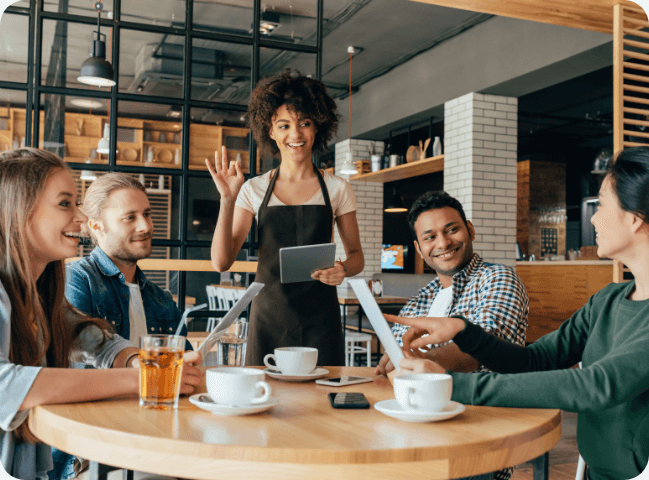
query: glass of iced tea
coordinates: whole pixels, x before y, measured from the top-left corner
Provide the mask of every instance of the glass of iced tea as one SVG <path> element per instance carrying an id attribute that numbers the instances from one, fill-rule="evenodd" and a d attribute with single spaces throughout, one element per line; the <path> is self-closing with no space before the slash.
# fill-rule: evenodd
<path id="1" fill-rule="evenodd" d="M 185 340 L 185 337 L 172 335 L 147 335 L 140 337 L 139 365 L 140 369 L 140 406 L 147 408 L 164 410 L 178 407 Z"/>

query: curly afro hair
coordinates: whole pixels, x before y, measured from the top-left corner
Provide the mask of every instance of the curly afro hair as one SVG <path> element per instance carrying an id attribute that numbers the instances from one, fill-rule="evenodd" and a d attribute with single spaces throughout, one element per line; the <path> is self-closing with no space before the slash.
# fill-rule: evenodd
<path id="1" fill-rule="evenodd" d="M 262 80 L 252 92 L 247 114 L 253 134 L 263 154 L 278 156 L 279 150 L 275 141 L 268 136 L 272 127 L 272 120 L 276 113 L 277 109 L 283 105 L 287 105 L 289 111 L 293 111 L 315 123 L 317 130 L 313 147 L 314 151 L 323 152 L 328 150 L 327 144 L 333 137 L 336 132 L 340 116 L 337 112 L 337 107 L 335 102 L 326 91 L 326 86 L 321 81 L 305 76 L 297 71 L 295 75 L 288 69 L 281 74 Z"/>

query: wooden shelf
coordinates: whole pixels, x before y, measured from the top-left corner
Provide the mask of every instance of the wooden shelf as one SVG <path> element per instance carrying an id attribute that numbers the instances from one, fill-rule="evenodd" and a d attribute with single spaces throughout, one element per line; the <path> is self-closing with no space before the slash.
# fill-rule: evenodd
<path id="1" fill-rule="evenodd" d="M 443 171 L 444 167 L 444 154 L 436 157 L 431 157 L 421 160 L 369 173 L 359 174 L 349 178 L 353 181 L 368 181 L 380 183 L 386 183 L 436 172 Z"/>

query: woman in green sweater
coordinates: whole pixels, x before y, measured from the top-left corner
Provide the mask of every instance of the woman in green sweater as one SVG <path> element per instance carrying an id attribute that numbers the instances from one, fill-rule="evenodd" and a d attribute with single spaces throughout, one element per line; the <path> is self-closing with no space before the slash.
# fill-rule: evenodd
<path id="1" fill-rule="evenodd" d="M 577 437 L 579 450 L 589 467 L 589 475 L 592 480 L 619 480 L 635 478 L 647 467 L 649 456 L 649 279 L 649 147 L 638 147 L 619 152 L 615 162 L 609 162 L 609 169 L 600 189 L 598 210 L 591 220 L 597 232 L 598 257 L 618 260 L 628 267 L 634 276 L 634 281 L 609 285 L 590 298 L 587 304 L 557 329 L 526 348 L 502 340 L 461 318 L 445 320 L 430 318 L 399 318 L 399 322 L 412 327 L 402 339 L 408 357 L 400 362 L 399 367 L 408 373 L 445 372 L 437 363 L 414 356 L 419 348 L 453 340 L 463 352 L 468 353 L 496 373 L 450 373 L 453 377 L 453 400 L 466 404 L 509 407 L 558 408 L 579 413 Z M 572 369 L 578 362 L 582 362 L 583 369 Z"/>

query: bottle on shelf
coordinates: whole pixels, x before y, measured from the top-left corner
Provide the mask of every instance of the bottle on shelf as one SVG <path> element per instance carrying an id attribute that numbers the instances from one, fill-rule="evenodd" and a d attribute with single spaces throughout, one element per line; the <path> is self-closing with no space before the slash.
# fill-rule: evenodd
<path id="1" fill-rule="evenodd" d="M 438 156 L 442 154 L 442 146 L 441 141 L 439 136 L 436 136 L 434 140 L 433 147 L 433 157 Z"/>

